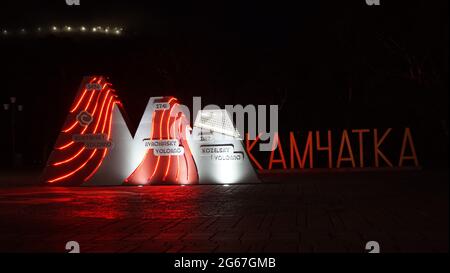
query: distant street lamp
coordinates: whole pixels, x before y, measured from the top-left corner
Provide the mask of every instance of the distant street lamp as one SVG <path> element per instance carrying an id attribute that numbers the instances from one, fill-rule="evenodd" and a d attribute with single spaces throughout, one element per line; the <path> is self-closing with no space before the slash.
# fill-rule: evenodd
<path id="1" fill-rule="evenodd" d="M 23 110 L 23 105 L 17 104 L 16 101 L 17 101 L 16 97 L 10 97 L 10 103 L 3 104 L 5 112 L 6 111 L 11 111 L 11 138 L 12 158 L 12 164 L 15 165 L 16 159 L 16 112 L 22 112 Z"/>

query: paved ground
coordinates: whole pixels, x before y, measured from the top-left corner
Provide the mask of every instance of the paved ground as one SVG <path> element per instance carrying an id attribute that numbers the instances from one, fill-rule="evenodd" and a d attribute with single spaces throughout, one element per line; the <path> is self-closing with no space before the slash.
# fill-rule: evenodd
<path id="1" fill-rule="evenodd" d="M 287 177 L 278 175 L 265 177 L 266 181 L 279 182 L 256 185 L 236 185 L 228 187 L 208 185 L 195 186 L 109 187 L 98 188 L 0 187 L 0 252 L 64 252 L 65 242 L 74 240 L 80 243 L 82 252 L 362 252 L 366 241 L 375 240 L 379 242 L 383 252 L 448 252 L 448 214 L 449 203 L 448 173 L 400 172 L 382 173 L 365 173 L 297 174 Z"/>

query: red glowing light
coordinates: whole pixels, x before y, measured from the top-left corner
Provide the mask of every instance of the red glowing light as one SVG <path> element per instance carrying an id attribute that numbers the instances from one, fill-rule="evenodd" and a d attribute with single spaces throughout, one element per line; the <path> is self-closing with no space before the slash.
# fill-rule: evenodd
<path id="1" fill-rule="evenodd" d="M 73 134 L 84 135 L 92 135 L 105 134 L 106 141 L 111 141 L 111 133 L 113 129 L 113 114 L 114 107 L 122 105 L 110 84 L 102 78 L 91 78 L 84 82 L 101 84 L 101 89 L 95 87 L 91 90 L 81 89 L 62 131 L 49 161 L 45 175 L 47 183 L 61 183 L 78 185 L 88 181 L 97 173 L 108 153 L 108 148 L 95 148 L 90 150 L 83 141 L 73 138 Z M 160 182 L 190 184 L 198 182 L 195 163 L 189 149 L 185 134 L 188 123 L 184 115 L 171 116 L 179 105 L 175 97 L 162 98 L 170 106 L 166 109 L 153 112 L 150 139 L 168 140 L 176 139 L 185 152 L 179 155 L 172 154 L 162 155 L 155 155 L 154 151 L 147 150 L 143 159 L 139 165 L 124 182 L 134 184 L 151 184 Z M 82 111 L 89 111 L 93 121 L 84 126 L 77 127 L 76 116 Z M 172 157 L 176 156 L 176 163 Z M 85 106 L 80 109 L 80 105 Z"/>
<path id="2" fill-rule="evenodd" d="M 87 103 L 84 109 L 86 112 L 89 107 L 91 103 L 93 97 L 96 92 L 97 91 L 93 90 L 89 92 L 91 92 L 91 94 Z"/>
<path id="3" fill-rule="evenodd" d="M 94 169 L 84 180 L 85 182 L 89 180 L 98 170 L 103 162 L 108 150 L 106 149 L 104 149 L 101 159 L 98 163 L 96 167 Z M 108 133 L 107 132 L 108 138 L 106 139 L 110 140 L 111 127 L 112 121 L 112 116 L 110 116 L 110 119 Z M 116 103 L 116 100 L 111 107 L 112 109 Z"/>
<path id="4" fill-rule="evenodd" d="M 96 132 L 102 116 L 103 115 L 103 111 L 106 100 L 108 98 L 110 91 L 111 90 L 108 90 L 103 101 L 102 106 L 100 110 L 100 115 L 98 119 L 97 120 L 96 126 L 95 127 L 94 132 Z"/>
<path id="5" fill-rule="evenodd" d="M 177 115 L 175 118 L 172 114 L 179 105 L 172 96 L 167 98 L 163 98 L 160 102 L 164 101 L 171 106 L 167 109 L 154 111 L 152 117 L 152 130 L 150 139 L 169 140 L 174 139 L 178 140 L 179 146 L 183 147 L 185 152 L 183 155 L 176 155 L 172 154 L 162 155 L 155 155 L 151 149 L 148 150 L 139 165 L 125 181 L 132 184 L 155 184 L 163 182 L 168 183 L 176 183 L 189 184 L 198 183 L 198 177 L 194 161 L 186 139 L 178 132 L 188 124 L 186 118 L 182 115 Z M 176 161 L 171 158 L 177 157 Z M 193 172 L 191 175 L 186 172 Z"/>
<path id="6" fill-rule="evenodd" d="M 178 182 L 179 172 L 179 156 L 175 157 L 177 158 L 177 163 L 176 174 L 175 181 Z M 175 125 L 174 127 L 173 125 L 174 131 L 174 136 L 178 138 L 177 136 L 177 132 L 178 132 L 176 124 L 177 120 L 174 121 Z M 180 123 L 180 119 L 178 119 L 178 123 Z"/>
<path id="7" fill-rule="evenodd" d="M 178 104 L 176 102 L 171 109 L 169 113 L 169 115 L 167 121 L 167 130 L 166 128 L 167 136 L 168 141 L 170 138 L 170 131 L 169 127 L 170 123 L 170 117 L 172 116 L 172 112 Z M 168 163 L 166 169 L 163 179 L 163 181 L 165 181 L 168 174 L 170 168 L 171 156 L 170 154 L 169 156 Z M 170 101 L 169 102 L 170 104 Z"/>
<path id="8" fill-rule="evenodd" d="M 63 130 L 62 132 L 66 133 L 71 131 L 78 123 L 78 121 L 76 121 L 68 128 Z"/>
<path id="9" fill-rule="evenodd" d="M 84 97 L 87 91 L 87 89 L 84 89 L 83 93 L 81 97 L 75 106 L 70 112 L 73 113 L 77 109 Z"/>
<path id="10" fill-rule="evenodd" d="M 53 164 L 53 166 L 57 166 L 67 163 L 71 161 L 80 155 L 85 149 L 85 147 L 84 147 L 80 149 L 75 155 L 68 159 L 63 161 L 58 162 Z"/>
<path id="11" fill-rule="evenodd" d="M 62 180 L 71 176 L 83 168 L 92 158 L 95 154 L 97 150 L 98 149 L 94 149 L 94 150 L 91 154 L 89 158 L 83 164 L 73 171 L 65 175 L 58 177 L 54 179 L 48 180 L 49 183 L 54 183 L 54 182 Z"/>
<path id="12" fill-rule="evenodd" d="M 86 111 L 91 110 L 92 114 L 93 122 L 84 127 L 79 135 L 90 134 L 96 134 L 101 128 L 101 133 L 107 132 L 107 139 L 109 142 L 111 137 L 112 117 L 112 110 L 116 104 L 120 103 L 113 91 L 109 87 L 110 83 L 104 82 L 100 89 L 87 90 L 85 87 L 80 92 L 81 96 L 76 101 L 74 106 L 70 112 L 66 123 L 71 125 L 62 131 L 54 150 L 49 160 L 48 166 L 44 175 L 48 183 L 62 182 L 74 184 L 79 184 L 90 179 L 97 171 L 101 165 L 108 151 L 107 147 L 103 149 L 101 156 L 97 156 L 100 148 L 96 148 L 90 151 L 86 148 L 82 142 L 76 142 L 72 139 L 72 135 L 76 133 L 75 129 L 77 124 L 76 117 L 78 114 L 76 112 L 86 96 L 87 92 L 91 92 L 85 106 L 82 110 Z M 71 146 L 80 147 L 74 154 L 68 156 L 65 150 Z M 86 82 L 100 84 L 103 82 L 103 78 L 93 77 Z M 102 100 L 101 109 L 99 106 L 100 100 Z M 67 142 L 61 145 L 61 142 Z M 109 89 L 106 92 L 105 88 Z"/>
<path id="13" fill-rule="evenodd" d="M 58 150 L 63 150 L 69 147 L 76 142 L 72 141 L 70 141 L 70 142 L 62 146 L 55 148 Z"/>
<path id="14" fill-rule="evenodd" d="M 86 88 L 85 88 L 81 97 L 78 101 L 74 107 L 70 112 L 71 113 L 75 112 L 79 106 L 83 99 L 86 94 L 87 90 Z M 94 77 L 95 78 L 91 79 L 89 83 L 92 83 L 98 78 Z"/>
<path id="15" fill-rule="evenodd" d="M 111 96 L 108 103 L 106 110 L 106 115 L 105 113 L 102 129 L 102 131 L 100 132 L 104 133 L 108 118 L 110 118 L 110 116 L 109 116 L 111 108 L 110 107 L 111 104 L 113 99 L 115 98 L 115 96 Z M 94 133 L 96 132 L 95 130 Z"/>

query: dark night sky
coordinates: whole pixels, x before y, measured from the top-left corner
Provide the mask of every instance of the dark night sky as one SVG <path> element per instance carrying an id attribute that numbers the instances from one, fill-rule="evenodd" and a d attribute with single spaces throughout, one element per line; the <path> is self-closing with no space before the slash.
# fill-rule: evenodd
<path id="1" fill-rule="evenodd" d="M 261 3 L 257 1 L 208 3 L 195 1 L 195 5 L 184 4 L 180 1 L 166 1 L 162 4 L 151 1 L 81 1 L 81 7 L 67 6 L 63 0 L 50 1 L 2 1 L 0 12 L 0 29 L 16 30 L 22 28 L 30 29 L 27 35 L 0 36 L 0 55 L 3 71 L 0 77 L 2 82 L 1 103 L 14 93 L 27 109 L 21 116 L 21 142 L 29 162 L 42 158 L 42 150 L 52 146 L 83 75 L 106 74 L 117 88 L 130 118 L 132 126 L 136 126 L 149 96 L 174 95 L 189 105 L 193 95 L 201 95 L 204 103 L 227 104 L 280 104 L 282 131 L 331 128 L 415 127 L 419 133 L 418 141 L 425 144 L 430 137 L 442 137 L 442 119 L 448 120 L 448 1 L 382 1 L 382 7 L 367 7 L 364 1 L 304 1 L 288 4 Z M 30 30 L 39 26 L 46 27 L 53 25 L 105 25 L 124 26 L 125 32 L 119 37 L 108 38 L 90 35 L 33 35 Z M 2 134 L 2 143 L 8 147 L 8 134 Z M 1 121 L 7 124 L 8 116 L 2 111 Z M 7 154 L 2 154 L 2 161 L 7 160 Z"/>

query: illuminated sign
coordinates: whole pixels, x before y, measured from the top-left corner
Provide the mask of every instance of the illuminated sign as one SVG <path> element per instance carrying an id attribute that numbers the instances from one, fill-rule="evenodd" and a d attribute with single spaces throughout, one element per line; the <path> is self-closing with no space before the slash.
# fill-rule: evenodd
<path id="1" fill-rule="evenodd" d="M 276 133 L 270 140 L 273 149 L 269 152 L 258 152 L 255 147 L 260 141 L 259 137 L 254 140 L 247 139 L 243 142 L 226 109 L 199 110 L 192 129 L 182 106 L 175 97 L 150 97 L 135 135 L 131 134 L 124 118 L 122 105 L 112 85 L 103 77 L 85 77 L 71 108 L 44 171 L 43 178 L 46 183 L 56 185 L 118 185 L 187 184 L 215 183 L 220 184 L 247 183 L 260 182 L 253 166 L 260 170 L 317 168 L 324 167 L 328 168 L 402 167 L 408 164 L 418 168 L 419 164 L 410 128 L 403 129 L 397 155 L 387 154 L 383 149 L 394 129 L 362 129 L 344 130 L 338 134 L 309 131 L 301 142 L 298 134 L 289 133 L 289 149 L 287 150 L 286 141 Z M 260 156 L 265 153 L 267 164 Z M 391 147 L 389 151 L 397 150 Z"/>
<path id="2" fill-rule="evenodd" d="M 202 118 L 197 123 L 201 128 L 195 126 L 193 131 L 177 99 L 172 97 L 154 97 L 150 98 L 135 135 L 132 136 L 123 117 L 123 109 L 116 93 L 111 84 L 103 77 L 85 77 L 71 108 L 65 123 L 47 163 L 43 176 L 46 183 L 54 185 L 119 185 L 184 184 L 258 182 L 259 181 L 248 157 L 244 156 L 245 148 L 225 111 L 202 112 L 198 115 Z M 193 134 L 210 135 L 209 139 L 192 137 L 192 133 Z"/>
<path id="3" fill-rule="evenodd" d="M 259 181 L 249 158 L 243 155 L 246 153 L 244 144 L 241 140 L 239 133 L 237 132 L 227 111 L 222 109 L 216 109 L 212 110 L 200 110 L 195 121 L 190 143 L 196 163 L 199 167 L 199 176 L 210 183 L 229 184 L 244 182 L 255 182 Z"/>
<path id="4" fill-rule="evenodd" d="M 410 128 L 404 128 L 395 130 L 391 128 L 382 130 L 376 128 L 372 129 L 363 129 L 343 130 L 338 134 L 332 134 L 331 129 L 325 133 L 318 131 L 308 131 L 302 141 L 292 132 L 289 133 L 289 147 L 281 141 L 280 136 L 276 133 L 275 138 L 278 143 L 278 147 L 271 152 L 261 153 L 264 158 L 268 158 L 266 167 L 255 157 L 258 152 L 254 147 L 259 140 L 246 140 L 246 150 L 253 163 L 259 170 L 284 169 L 329 168 L 363 168 L 372 167 L 376 168 L 385 167 L 389 168 L 410 166 L 411 167 L 420 167 L 412 134 Z M 387 152 L 383 148 L 390 144 L 389 149 L 392 155 L 387 155 Z M 290 157 L 285 157 L 286 153 Z"/>

